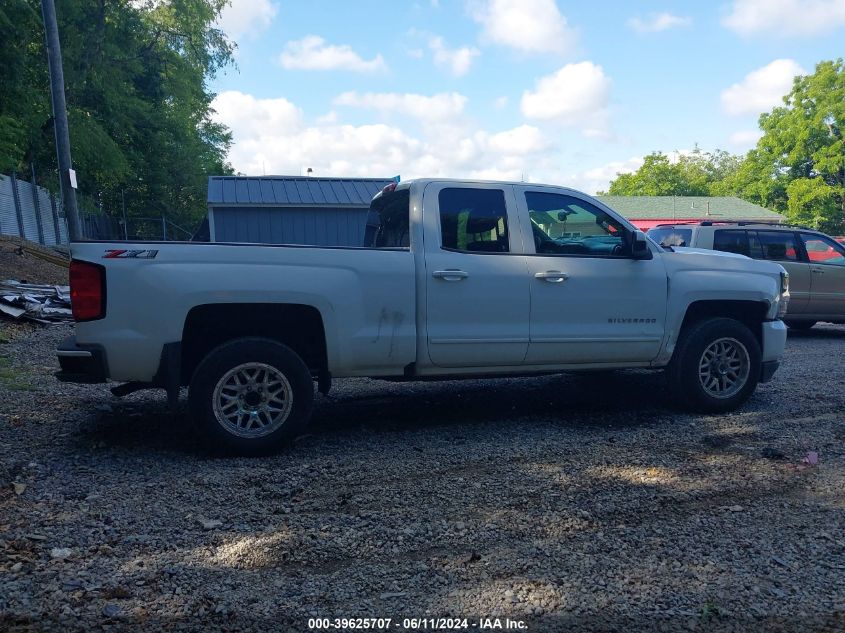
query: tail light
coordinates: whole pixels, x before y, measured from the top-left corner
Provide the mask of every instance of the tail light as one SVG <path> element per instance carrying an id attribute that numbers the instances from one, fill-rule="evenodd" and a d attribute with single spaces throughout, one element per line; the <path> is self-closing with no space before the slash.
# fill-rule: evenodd
<path id="1" fill-rule="evenodd" d="M 72 313 L 75 321 L 89 321 L 104 318 L 106 309 L 106 297 L 105 268 L 99 265 L 81 261 L 72 260 L 70 264 L 69 276 Z"/>

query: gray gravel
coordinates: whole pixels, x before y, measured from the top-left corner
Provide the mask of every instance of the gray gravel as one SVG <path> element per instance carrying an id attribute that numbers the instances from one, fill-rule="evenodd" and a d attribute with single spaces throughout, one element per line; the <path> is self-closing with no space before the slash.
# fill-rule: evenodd
<path id="1" fill-rule="evenodd" d="M 5 326 L 0 366 L 0 630 L 308 630 L 308 617 L 411 617 L 460 616 L 472 623 L 489 616 L 522 620 L 530 631 L 845 631 L 845 327 L 823 326 L 790 335 L 784 365 L 739 413 L 719 417 L 682 415 L 666 406 L 661 374 L 628 371 L 612 375 L 401 384 L 364 380 L 340 381 L 330 397 L 320 397 L 311 432 L 277 457 L 254 459 L 216 459 L 198 446 L 183 412 L 172 418 L 159 392 L 144 392 L 116 401 L 103 386 L 60 385 L 52 377 L 55 344 L 70 331 L 65 325 L 44 329 Z M 818 466 L 800 463 L 810 450 L 819 453 Z"/>

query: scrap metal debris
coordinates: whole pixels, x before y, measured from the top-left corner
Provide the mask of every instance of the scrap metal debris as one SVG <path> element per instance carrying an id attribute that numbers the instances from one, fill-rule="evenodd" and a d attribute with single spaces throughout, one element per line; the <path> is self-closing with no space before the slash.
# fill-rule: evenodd
<path id="1" fill-rule="evenodd" d="M 29 284 L 24 281 L 6 280 L 0 283 L 0 313 L 15 319 L 24 319 L 46 324 L 72 321 L 72 316 L 69 286 L 53 285 Z"/>

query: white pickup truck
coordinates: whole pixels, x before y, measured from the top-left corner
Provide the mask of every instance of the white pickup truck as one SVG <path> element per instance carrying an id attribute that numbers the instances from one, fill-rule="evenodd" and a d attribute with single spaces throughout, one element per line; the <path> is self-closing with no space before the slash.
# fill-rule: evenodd
<path id="1" fill-rule="evenodd" d="M 312 414 L 315 380 L 320 391 L 328 392 L 333 378 L 359 376 L 406 380 L 525 375 L 569 371 L 629 368 L 665 369 L 671 392 L 688 409 L 716 412 L 735 409 L 776 372 L 785 344 L 787 330 L 780 319 L 788 304 L 788 275 L 780 265 L 738 255 L 693 249 L 664 250 L 597 199 L 567 188 L 534 184 L 423 179 L 389 186 L 372 200 L 367 244 L 357 248 L 215 243 L 125 243 L 79 242 L 71 245 L 70 286 L 77 333 L 59 347 L 60 380 L 71 382 L 125 382 L 112 390 L 117 396 L 142 388 L 164 388 L 174 404 L 182 386 L 189 386 L 189 408 L 203 435 L 224 450 L 250 454 L 269 452 L 302 430 Z"/>

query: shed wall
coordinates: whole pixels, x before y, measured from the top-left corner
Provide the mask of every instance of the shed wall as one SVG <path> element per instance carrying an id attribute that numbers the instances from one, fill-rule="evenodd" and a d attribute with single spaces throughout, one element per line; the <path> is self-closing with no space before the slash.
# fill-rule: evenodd
<path id="1" fill-rule="evenodd" d="M 296 207 L 215 207 L 213 208 L 214 228 L 214 242 L 237 242 L 279 244 L 296 244 L 320 246 L 363 246 L 368 208 Z"/>

